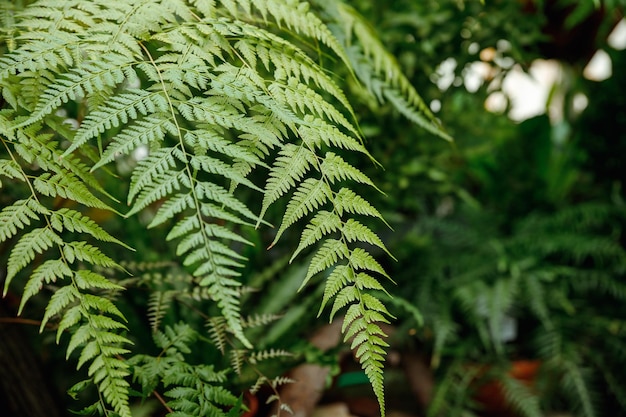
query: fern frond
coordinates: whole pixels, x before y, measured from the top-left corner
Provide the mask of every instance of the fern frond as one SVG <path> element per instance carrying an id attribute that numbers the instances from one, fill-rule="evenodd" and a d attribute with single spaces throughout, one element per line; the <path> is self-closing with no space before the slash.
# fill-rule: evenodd
<path id="1" fill-rule="evenodd" d="M 72 209 L 62 208 L 52 213 L 49 218 L 50 223 L 53 228 L 58 231 L 66 230 L 71 232 L 84 233 L 91 235 L 95 239 L 105 242 L 113 242 L 130 249 L 127 245 L 109 234 L 90 218 Z"/>
<path id="2" fill-rule="evenodd" d="M 103 62 L 101 61 L 91 62 L 83 65 L 72 72 L 64 74 L 63 78 L 56 80 L 41 96 L 31 116 L 20 124 L 27 125 L 37 122 L 57 108 L 71 100 L 74 101 L 97 91 L 113 87 L 121 83 L 127 78 L 137 78 L 132 68 L 135 62 L 129 62 L 125 57 L 114 54 L 106 54 Z"/>
<path id="3" fill-rule="evenodd" d="M 85 119 L 76 133 L 71 145 L 66 151 L 64 155 L 68 155 L 91 139 L 113 128 L 127 124 L 129 121 L 138 119 L 139 117 L 159 112 L 165 112 L 168 110 L 166 101 L 160 92 L 150 92 L 140 89 L 113 96 L 107 103 L 107 106 L 100 106 L 101 109 L 91 112 Z"/>
<path id="4" fill-rule="evenodd" d="M 279 152 L 270 171 L 266 186 L 264 192 L 263 206 L 261 212 L 261 217 L 266 212 L 267 208 L 283 195 L 295 186 L 297 181 L 301 180 L 305 174 L 309 171 L 311 166 L 316 163 L 316 155 L 304 146 L 297 146 L 293 144 L 285 144 Z"/>
<path id="5" fill-rule="evenodd" d="M 105 204 L 90 191 L 81 180 L 69 172 L 61 174 L 44 173 L 36 178 L 33 183 L 34 188 L 42 195 L 53 197 L 59 197 L 75 201 L 88 207 L 98 208 L 102 209 L 109 210 L 109 206 Z"/>
<path id="6" fill-rule="evenodd" d="M 35 229 L 25 234 L 18 240 L 10 254 L 7 266 L 7 274 L 5 286 L 5 292 L 14 277 L 34 259 L 36 254 L 40 254 L 54 246 L 63 243 L 62 238 L 47 227 Z"/>
<path id="7" fill-rule="evenodd" d="M 187 173 L 183 171 L 172 171 L 163 172 L 153 176 L 152 181 L 145 186 L 138 195 L 135 200 L 132 208 L 127 215 L 131 216 L 144 209 L 151 204 L 175 192 L 191 186 Z"/>
<path id="8" fill-rule="evenodd" d="M 365 248 L 387 251 L 382 241 L 360 216 L 383 219 L 376 209 L 353 190 L 356 184 L 376 188 L 369 178 L 339 154 L 355 153 L 372 159 L 363 143 L 352 107 L 330 71 L 320 64 L 328 55 L 365 79 L 376 78 L 382 95 L 437 131 L 438 126 L 408 82 L 395 70 L 399 68 L 358 18 L 341 5 L 335 7 L 361 45 L 356 49 L 324 19 L 333 20 L 333 13 L 322 14 L 305 2 L 270 0 L 126 0 L 122 1 L 42 0 L 29 7 L 16 23 L 16 49 L 0 58 L 0 82 L 7 105 L 14 108 L 0 116 L 0 128 L 12 159 L 0 161 L 0 175 L 33 194 L 0 210 L 0 240 L 16 239 L 9 256 L 7 282 L 29 269 L 33 270 L 25 288 L 24 303 L 44 286 L 53 283 L 59 286 L 46 308 L 44 323 L 58 318 L 60 333 L 71 332 L 68 356 L 77 350 L 79 367 L 84 366 L 107 404 L 124 417 L 128 416 L 128 365 L 116 356 L 126 353 L 124 318 L 111 300 L 121 288 L 104 277 L 119 264 L 93 241 L 123 244 L 89 217 L 87 207 L 114 211 L 102 200 L 109 195 L 101 184 L 101 176 L 111 172 L 123 181 L 130 175 L 127 219 L 138 213 L 147 226 L 169 228 L 166 239 L 175 247 L 170 255 L 181 268 L 177 274 L 149 271 L 131 280 L 150 287 L 182 277 L 178 287 L 159 287 L 148 302 L 152 328 L 156 330 L 169 300 L 180 296 L 215 303 L 220 312 L 209 327 L 209 334 L 221 351 L 234 341 L 252 349 L 243 329 L 275 319 L 271 316 L 241 317 L 242 276 L 247 261 L 239 248 L 253 243 L 245 229 L 261 225 L 271 206 L 284 196 L 286 208 L 271 247 L 297 222 L 306 225 L 293 256 L 317 245 L 303 284 L 329 270 L 321 308 L 332 302 L 331 317 L 346 308 L 345 330 L 384 410 L 381 372 L 385 345 L 379 324 L 391 316 L 375 294 L 385 290 L 377 277 L 388 278 L 380 263 Z M 182 359 L 199 336 L 181 324 L 155 333 L 155 343 L 162 348 L 163 363 L 146 355 L 132 360 L 144 391 L 163 383 L 174 415 L 222 415 L 237 403 L 236 397 L 220 388 L 227 374 L 207 366 L 193 366 Z M 240 360 L 257 361 L 282 354 L 276 351 L 250 353 L 247 349 L 232 365 L 240 373 Z M 263 193 L 260 215 L 244 200 L 253 192 Z M 258 167 L 270 169 L 264 188 L 256 185 Z M 64 112 L 79 123 L 77 128 L 63 127 Z M 148 156 L 137 162 L 131 154 L 140 147 Z M 353 57 L 355 50 L 358 57 L 373 58 L 370 67 Z"/>
<path id="9" fill-rule="evenodd" d="M 354 219 L 348 219 L 344 224 L 341 231 L 345 238 L 349 242 L 361 242 L 368 243 L 381 249 L 391 255 L 387 250 L 381 239 L 368 227 Z"/>
<path id="10" fill-rule="evenodd" d="M 353 270 L 346 265 L 336 265 L 332 272 L 327 278 L 322 302 L 317 316 L 319 316 L 328 302 L 341 290 L 354 280 L 353 275 Z"/>
<path id="11" fill-rule="evenodd" d="M 357 128 L 345 118 L 342 113 L 337 110 L 334 105 L 328 102 L 319 94 L 298 79 L 291 77 L 280 83 L 275 82 L 266 87 L 274 99 L 286 105 L 298 114 L 307 115 L 317 115 L 320 120 L 325 120 L 335 126 L 342 127 L 353 135 L 358 135 Z"/>
<path id="12" fill-rule="evenodd" d="M 18 129 L 16 135 L 19 142 L 15 147 L 16 152 L 26 161 L 37 164 L 42 170 L 56 173 L 61 176 L 72 177 L 69 187 L 77 190 L 71 195 L 82 196 L 86 205 L 99 208 L 110 209 L 87 188 L 88 187 L 113 199 L 111 195 L 106 192 L 98 180 L 89 172 L 89 168 L 75 155 L 64 156 L 60 143 L 52 138 L 50 134 L 40 133 L 41 127 L 38 123 L 23 129 Z M 63 128 L 53 124 L 53 128 L 60 130 Z"/>
<path id="13" fill-rule="evenodd" d="M 157 113 L 137 121 L 124 129 L 113 139 L 103 154 L 99 162 L 94 165 L 93 170 L 97 169 L 112 161 L 117 157 L 128 154 L 139 146 L 148 144 L 161 142 L 164 138 L 167 132 L 175 132 L 176 128 L 170 119 L 161 114 Z"/>
<path id="14" fill-rule="evenodd" d="M 212 317 L 207 320 L 206 324 L 211 340 L 220 351 L 224 355 L 227 343 L 227 331 L 228 329 L 224 317 Z"/>
<path id="15" fill-rule="evenodd" d="M 291 76 L 298 78 L 304 83 L 308 84 L 312 82 L 319 88 L 328 93 L 340 102 L 347 111 L 356 119 L 351 106 L 343 91 L 337 85 L 333 79 L 312 59 L 306 53 L 291 42 L 264 30 L 260 31 L 258 27 L 241 22 L 234 22 L 239 28 L 242 38 L 234 45 L 243 55 L 251 67 L 256 68 L 258 59 L 262 64 L 264 69 L 269 71 L 274 67 L 278 79 L 285 79 Z"/>
<path id="16" fill-rule="evenodd" d="M 163 318 L 167 312 L 176 293 L 175 291 L 155 291 L 150 294 L 148 302 L 148 317 L 150 322 L 150 326 L 153 332 L 157 331 Z"/>
<path id="17" fill-rule="evenodd" d="M 0 159 L 0 175 L 10 179 L 18 179 L 23 180 L 23 175 L 21 171 L 19 166 L 16 161 L 10 160 Z M 0 188 L 3 186 L 0 180 Z"/>
<path id="18" fill-rule="evenodd" d="M 565 360 L 562 365 L 565 372 L 562 384 L 565 392 L 571 400 L 585 417 L 594 417 L 596 414 L 596 407 L 594 403 L 594 396 L 590 388 L 589 379 L 586 371 L 573 361 L 571 360 Z"/>
<path id="19" fill-rule="evenodd" d="M 391 279 L 377 260 L 368 252 L 361 248 L 356 248 L 351 252 L 349 257 L 349 261 L 352 267 L 358 270 L 366 270 L 370 271 L 375 272 L 385 277 Z"/>
<path id="20" fill-rule="evenodd" d="M 45 284 L 53 283 L 60 279 L 72 276 L 72 270 L 61 260 L 48 260 L 35 269 L 24 288 L 19 310 L 20 315 L 27 301 L 33 296 L 40 292 L 44 285 Z"/>
<path id="21" fill-rule="evenodd" d="M 345 242 L 335 239 L 327 239 L 316 253 L 310 263 L 303 285 L 306 285 L 309 279 L 313 277 L 316 274 L 329 268 L 340 260 L 350 257 L 350 252 Z"/>
<path id="22" fill-rule="evenodd" d="M 335 208 L 340 216 L 346 213 L 357 214 L 374 217 L 382 220 L 382 214 L 363 198 L 350 189 L 343 187 L 334 196 L 333 204 Z"/>
<path id="23" fill-rule="evenodd" d="M 185 160 L 178 147 L 163 147 L 152 152 L 145 158 L 140 161 L 131 176 L 130 188 L 128 194 L 128 202 L 133 201 L 140 191 L 152 182 L 155 177 L 172 171 L 176 166 L 176 160 Z"/>
<path id="24" fill-rule="evenodd" d="M 533 393 L 531 388 L 527 386 L 521 381 L 504 374 L 500 382 L 502 386 L 505 397 L 508 404 L 521 415 L 527 417 L 540 417 L 546 414 L 542 412 L 537 394 Z"/>
<path id="25" fill-rule="evenodd" d="M 323 210 L 321 210 L 313 217 L 308 225 L 304 229 L 298 246 L 292 255 L 290 261 L 292 261 L 301 251 L 319 241 L 325 236 L 331 233 L 335 232 L 341 228 L 341 219 L 336 213 Z"/>
<path id="26" fill-rule="evenodd" d="M 266 326 L 276 321 L 283 317 L 282 315 L 272 314 L 266 313 L 268 314 L 257 314 L 250 316 L 244 318 L 242 322 L 243 326 L 247 328 L 250 328 Z"/>
<path id="27" fill-rule="evenodd" d="M 347 52 L 347 56 L 357 76 L 380 101 L 388 100 L 404 115 L 410 120 L 433 134 L 447 140 L 451 140 L 450 136 L 442 130 L 440 124 L 415 89 L 404 75 L 400 66 L 394 57 L 388 52 L 379 38 L 365 20 L 353 7 L 341 2 L 333 2 L 326 0 L 314 0 L 319 4 L 332 16 L 336 35 L 342 42 Z"/>
<path id="28" fill-rule="evenodd" d="M 259 362 L 274 358 L 281 357 L 289 357 L 294 355 L 286 350 L 274 349 L 270 349 L 268 350 L 264 350 L 250 353 L 247 357 L 248 361 L 253 364 L 257 364 Z"/>
<path id="29" fill-rule="evenodd" d="M 287 28 L 312 39 L 316 39 L 327 46 L 350 68 L 349 62 L 342 46 L 337 39 L 316 14 L 312 13 L 309 9 L 309 4 L 305 2 L 291 2 L 288 4 L 278 0 L 253 0 L 252 3 L 266 21 L 269 16 L 275 20 L 279 27 L 284 24 Z M 241 5 L 247 3 L 247 0 L 236 0 Z"/>
<path id="30" fill-rule="evenodd" d="M 230 362 L 231 366 L 237 375 L 241 375 L 243 366 L 247 351 L 239 349 L 234 349 L 230 351 Z"/>
<path id="31" fill-rule="evenodd" d="M 388 322 L 383 315 L 387 311 L 379 310 L 368 310 L 373 306 L 366 303 L 361 302 L 351 304 L 347 311 L 342 327 L 345 342 L 352 337 L 351 349 L 355 350 L 355 355 L 369 379 L 380 406 L 381 415 L 385 414 L 385 408 L 383 384 L 383 363 L 385 354 L 385 348 L 389 346 L 382 338 L 385 334 L 377 323 Z M 340 292 L 336 298 L 333 310 L 339 310 L 338 304 L 349 303 L 356 300 L 356 295 L 352 301 L 347 302 L 343 300 Z M 345 287 L 343 291 L 352 287 Z"/>
<path id="32" fill-rule="evenodd" d="M 100 275 L 87 271 L 78 271 L 74 277 L 74 284 L 65 286 L 56 291 L 49 302 L 42 320 L 42 329 L 53 316 L 61 314 L 62 318 L 57 331 L 57 342 L 64 330 L 71 328 L 83 321 L 82 325 L 74 331 L 67 349 L 67 357 L 80 346 L 81 351 L 78 361 L 78 368 L 90 362 L 87 373 L 98 387 L 104 398 L 120 415 L 130 417 L 129 400 L 129 385 L 125 378 L 129 375 L 128 366 L 119 356 L 128 353 L 128 349 L 120 346 L 132 343 L 126 338 L 113 331 L 127 330 L 125 325 L 107 315 L 112 315 L 124 319 L 121 313 L 109 299 L 98 296 L 79 293 L 78 288 L 87 289 L 95 288 L 120 289 Z M 66 308 L 73 303 L 72 308 Z"/>
<path id="33" fill-rule="evenodd" d="M 64 32 L 56 31 L 54 32 L 48 32 L 44 37 L 44 32 L 40 32 L 39 39 L 36 33 L 31 32 L 31 36 L 36 39 L 24 44 L 10 55 L 0 57 L 0 82 L 6 81 L 10 76 L 27 71 L 35 73 L 52 69 L 53 70 L 67 66 L 71 67 L 76 62 L 81 60 L 79 46 L 81 38 L 75 34 Z"/>
<path id="34" fill-rule="evenodd" d="M 31 220 L 39 220 L 37 212 L 40 208 L 38 203 L 33 199 L 15 201 L 12 205 L 5 207 L 0 213 L 0 241 L 5 241 L 15 235 L 18 231 L 23 229 L 31 224 Z M 37 207 L 38 210 L 33 210 L 33 206 Z"/>
<path id="35" fill-rule="evenodd" d="M 320 168 L 320 169 L 328 179 L 331 184 L 333 184 L 337 181 L 349 180 L 368 185 L 376 188 L 370 178 L 368 177 L 359 170 L 348 163 L 344 159 L 332 152 L 328 152 L 325 156 Z"/>
<path id="36" fill-rule="evenodd" d="M 221 371 L 215 371 L 212 366 L 203 365 L 197 366 L 181 363 L 168 370 L 163 379 L 165 385 L 178 385 L 165 393 L 166 397 L 174 398 L 167 403 L 174 409 L 178 409 L 186 414 L 181 415 L 195 415 L 221 416 L 225 415 L 224 410 L 219 406 L 234 406 L 237 402 L 237 397 L 222 387 L 213 385 L 225 382 L 227 372 Z"/>
<path id="37" fill-rule="evenodd" d="M 87 262 L 93 265 L 101 266 L 107 268 L 116 267 L 117 263 L 112 259 L 104 254 L 99 248 L 85 242 L 71 242 L 64 244 L 63 249 L 63 254 L 69 263 L 72 264 L 78 261 L 82 261 Z"/>
<path id="38" fill-rule="evenodd" d="M 331 191 L 326 182 L 312 178 L 307 178 L 300 184 L 291 199 L 284 214 L 282 222 L 277 232 L 273 243 L 276 242 L 287 228 L 306 215 L 314 211 L 324 204 L 331 196 Z"/>

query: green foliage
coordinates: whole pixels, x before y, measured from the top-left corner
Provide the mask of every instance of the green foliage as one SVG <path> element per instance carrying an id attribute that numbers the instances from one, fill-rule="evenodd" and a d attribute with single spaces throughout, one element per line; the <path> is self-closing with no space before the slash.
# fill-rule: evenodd
<path id="1" fill-rule="evenodd" d="M 431 240 L 431 245 L 421 247 L 420 277 L 408 300 L 419 306 L 425 322 L 424 340 L 432 349 L 432 363 L 442 378 L 432 405 L 432 414 L 456 415 L 472 405 L 470 384 L 459 394 L 458 375 L 466 371 L 469 362 L 494 364 L 494 373 L 504 386 L 503 391 L 510 405 L 522 415 L 535 416 L 564 404 L 579 415 L 590 416 L 601 415 L 596 386 L 612 387 L 610 397 L 619 402 L 624 381 L 607 370 L 607 360 L 616 366 L 623 363 L 623 355 L 609 357 L 602 352 L 622 346 L 624 315 L 618 312 L 626 298 L 626 289 L 621 279 L 626 263 L 626 253 L 621 242 L 625 221 L 622 206 L 594 203 L 571 205 L 552 213 L 536 213 L 517 220 L 511 232 L 503 232 L 494 227 L 492 215 L 475 209 L 466 209 L 449 218 L 431 218 L 420 221 L 410 233 Z M 509 363 L 517 358 L 535 358 L 543 361 L 536 381 L 537 392 L 530 391 L 507 374 Z M 465 398 L 460 407 L 454 408 L 460 394 Z"/>
<path id="2" fill-rule="evenodd" d="M 279 221 L 270 248 L 295 225 L 303 229 L 294 257 L 313 246 L 312 260 L 302 286 L 321 273 L 329 273 L 321 306 L 332 303 L 331 317 L 345 309 L 343 330 L 371 382 L 384 413 L 382 370 L 386 344 L 380 324 L 392 317 L 377 296 L 388 276 L 369 248 L 386 249 L 378 234 L 359 217 L 383 218 L 362 195 L 361 186 L 375 187 L 370 178 L 348 161 L 347 154 L 372 160 L 364 145 L 353 109 L 331 72 L 344 70 L 359 77 L 375 96 L 391 101 L 404 114 L 433 133 L 447 137 L 391 56 L 352 8 L 335 2 L 232 1 L 136 0 L 115 1 L 43 0 L 19 10 L 2 1 L 5 46 L 0 61 L 0 85 L 4 100 L 0 118 L 0 177 L 12 196 L 0 213 L 0 241 L 9 245 L 5 291 L 23 286 L 22 306 L 45 289 L 53 290 L 40 325 L 57 322 L 57 343 L 65 332 L 70 335 L 66 356 L 78 353 L 78 368 L 88 364 L 87 374 L 100 393 L 100 403 L 89 409 L 112 410 L 122 416 L 130 416 L 130 368 L 146 396 L 162 383 L 173 415 L 222 415 L 238 404 L 236 396 L 225 389 L 228 372 L 187 362 L 188 343 L 200 337 L 197 330 L 184 325 L 163 325 L 172 302 L 203 301 L 218 309 L 209 321 L 209 335 L 221 352 L 234 349 L 234 370 L 240 371 L 243 356 L 249 365 L 285 354 L 275 349 L 256 353 L 244 329 L 273 320 L 271 316 L 243 319 L 241 301 L 248 261 L 244 253 L 256 228 Z M 173 276 L 147 272 L 139 279 L 119 279 L 128 272 L 119 265 L 135 255 L 142 266 L 143 251 L 132 252 L 128 229 L 138 230 L 144 226 L 166 230 L 159 259 L 171 261 Z M 132 346 L 133 332 L 119 308 L 121 289 L 148 287 L 147 312 L 160 356 L 149 356 Z M 260 378 L 273 386 L 287 382 Z M 279 210 L 284 201 L 284 213 L 265 220 Z M 330 55 L 332 66 L 323 65 Z"/>
<path id="3" fill-rule="evenodd" d="M 238 405 L 237 397 L 223 387 L 227 379 L 227 371 L 216 371 L 212 365 L 189 363 L 183 355 L 191 353 L 190 345 L 199 337 L 197 332 L 188 325 L 183 323 L 172 326 L 166 326 L 163 332 L 159 331 L 154 333 L 155 345 L 162 350 L 156 357 L 147 355 L 135 355 L 130 362 L 134 369 L 134 377 L 140 382 L 144 395 L 148 395 L 161 384 L 166 388 L 164 395 L 169 398 L 168 405 L 171 409 L 170 415 L 179 417 L 204 415 L 209 416 L 224 416 L 229 407 L 235 414 L 240 410 L 231 408 Z"/>

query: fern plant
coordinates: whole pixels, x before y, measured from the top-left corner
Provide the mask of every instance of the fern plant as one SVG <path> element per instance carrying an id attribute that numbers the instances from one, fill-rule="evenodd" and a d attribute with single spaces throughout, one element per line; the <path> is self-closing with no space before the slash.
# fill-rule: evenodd
<path id="1" fill-rule="evenodd" d="M 620 311 L 626 295 L 623 279 L 626 257 L 622 242 L 624 222 L 623 206 L 603 203 L 584 203 L 561 209 L 552 213 L 535 213 L 519 219 L 511 232 L 501 232 L 487 211 L 463 210 L 448 218 L 425 218 L 410 233 L 432 242 L 420 258 L 428 260 L 419 266 L 422 273 L 413 290 L 407 289 L 408 301 L 420 306 L 425 321 L 423 339 L 431 352 L 431 364 L 438 374 L 437 388 L 430 406 L 430 415 L 462 415 L 469 410 L 478 410 L 475 394 L 481 383 L 496 379 L 501 382 L 502 392 L 510 407 L 520 416 L 540 416 L 548 412 L 566 410 L 574 415 L 590 417 L 601 415 L 608 410 L 624 410 L 623 378 L 609 370 L 622 368 L 624 360 L 624 314 Z M 541 361 L 534 390 L 510 377 L 511 363 L 517 359 Z M 487 363 L 492 370 L 487 374 L 480 368 Z"/>
<path id="2" fill-rule="evenodd" d="M 341 156 L 348 153 L 372 158 L 364 146 L 356 117 L 332 70 L 359 77 L 373 93 L 392 102 L 412 120 L 445 138 L 437 122 L 361 18 L 345 5 L 322 1 L 234 0 L 125 0 L 121 1 L 43 0 L 30 4 L 2 1 L 4 46 L 0 62 L 0 85 L 4 102 L 0 114 L 0 177 L 11 198 L 0 213 L 0 241 L 7 245 L 8 256 L 4 290 L 23 288 L 20 310 L 46 287 L 54 290 L 45 308 L 41 328 L 51 321 L 57 322 L 57 341 L 68 332 L 67 356 L 78 353 L 77 367 L 87 366 L 87 374 L 102 396 L 98 407 L 129 417 L 129 363 L 122 358 L 133 351 L 132 333 L 114 300 L 127 285 L 109 278 L 112 270 L 119 277 L 128 272 L 120 264 L 136 256 L 123 235 L 115 237 L 94 218 L 115 216 L 125 223 L 146 222 L 148 228 L 167 228 L 166 240 L 174 245 L 173 253 L 163 253 L 163 258 L 183 267 L 195 294 L 219 307 L 221 326 L 246 350 L 254 346 L 245 333 L 241 307 L 242 272 L 247 262 L 240 248 L 253 243 L 245 237 L 248 230 L 278 223 L 270 248 L 295 224 L 303 231 L 292 258 L 312 249 L 312 259 L 302 286 L 321 273 L 327 277 L 320 310 L 331 304 L 330 318 L 344 310 L 343 330 L 371 382 L 384 414 L 382 371 L 386 344 L 379 324 L 391 318 L 379 295 L 388 276 L 369 248 L 387 249 L 363 217 L 382 220 L 380 212 L 362 197 L 360 187 L 376 187 L 370 179 Z M 164 378 L 171 407 L 183 413 L 218 413 L 217 409 L 191 407 L 185 400 L 204 384 L 223 384 L 225 375 L 210 368 L 192 369 L 166 339 L 190 333 L 185 327 L 160 329 L 161 308 L 172 294 L 161 292 L 150 295 L 150 314 L 157 344 L 176 363 L 162 362 L 159 369 L 138 368 L 140 379 L 147 373 Z M 225 392 L 214 399 L 221 406 L 234 406 L 236 398 Z M 265 218 L 279 200 L 285 209 L 277 218 Z M 109 257 L 111 243 L 127 249 Z M 106 186 L 109 176 L 117 178 L 115 189 Z"/>

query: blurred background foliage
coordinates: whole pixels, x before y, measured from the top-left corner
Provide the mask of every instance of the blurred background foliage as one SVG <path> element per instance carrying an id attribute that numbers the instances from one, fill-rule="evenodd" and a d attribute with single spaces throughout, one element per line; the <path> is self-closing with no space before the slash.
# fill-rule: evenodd
<path id="1" fill-rule="evenodd" d="M 421 318 L 399 307 L 397 342 L 405 348 L 425 352 L 434 375 L 435 393 L 425 408 L 427 415 L 514 415 L 537 416 L 560 410 L 583 416 L 626 415 L 626 378 L 617 370 L 626 366 L 625 281 L 623 162 L 626 102 L 623 94 L 626 51 L 613 48 L 606 41 L 623 15 L 623 1 L 426 1 L 397 1 L 389 2 L 354 1 L 357 8 L 366 15 L 454 140 L 451 144 L 430 137 L 378 103 L 359 110 L 374 156 L 383 164 L 381 206 L 388 208 L 387 216 L 394 230 L 387 239 L 399 262 L 388 265 L 399 287 L 394 296 L 420 309 Z M 548 90 L 542 110 L 524 118 L 514 117 L 516 81 L 511 72 L 532 72 L 536 62 L 557 68 L 558 77 L 545 81 Z M 586 68 L 598 50 L 605 51 L 612 64 L 612 75 L 601 81 L 585 79 Z M 522 359 L 540 364 L 536 382 L 519 385 L 512 376 L 511 364 Z M 481 385 L 498 378 L 508 407 L 489 411 Z M 471 375 L 476 364 L 491 364 L 488 378 L 482 370 Z"/>
<path id="2" fill-rule="evenodd" d="M 355 110 L 372 154 L 383 168 L 368 161 L 354 161 L 384 192 L 366 197 L 383 212 L 393 230 L 381 231 L 397 261 L 385 265 L 398 285 L 392 291 L 397 330 L 393 337 L 394 349 L 421 352 L 433 373 L 434 393 L 421 412 L 432 416 L 485 415 L 485 408 L 476 395 L 485 374 L 472 366 L 493 364 L 489 375 L 503 381 L 505 398 L 518 415 L 535 416 L 562 410 L 577 416 L 626 415 L 626 292 L 624 275 L 626 268 L 623 158 L 626 153 L 626 51 L 609 47 L 607 37 L 622 17 L 624 0 L 400 0 L 386 1 L 352 0 L 348 2 L 366 17 L 453 139 L 452 144 L 427 133 L 370 96 Z M 335 349 L 323 354 L 305 340 L 320 324 L 315 306 L 322 290 L 321 281 L 297 292 L 306 271 L 306 258 L 289 265 L 288 255 L 298 236 L 285 236 L 283 245 L 266 252 L 263 242 L 272 241 L 267 229 L 246 237 L 257 245 L 241 249 L 252 262 L 243 276 L 251 290 L 243 307 L 252 314 L 277 314 L 276 320 L 248 330 L 257 347 L 288 349 L 295 357 L 232 379 L 235 386 L 250 386 L 261 371 L 279 375 L 298 361 L 331 364 L 338 373 Z M 161 296 L 185 287 L 184 272 L 169 264 L 157 265 L 165 244 L 164 231 L 122 221 L 105 213 L 90 213 L 110 230 L 126 235 L 126 242 L 142 254 L 141 263 L 127 265 L 136 275 L 133 289 L 122 294 L 124 314 L 131 320 L 129 327 L 146 330 L 132 337 L 150 339 L 150 324 L 144 313 L 151 305 L 142 282 L 159 283 Z M 514 71 L 529 71 L 535 61 L 551 59 L 559 70 L 541 113 L 520 122 L 508 116 L 515 104 L 505 79 Z M 184 308 L 171 307 L 158 318 L 170 325 L 183 321 L 199 330 L 212 314 L 189 297 Z M 51 339 L 49 344 L 37 343 L 57 387 L 67 387 L 74 382 Z M 541 360 L 539 377 L 532 387 L 514 382 L 508 369 L 516 359 Z M 612 75 L 601 82 L 583 78 L 584 69 L 597 50 L 605 50 L 612 62 Z M 193 363 L 233 364 L 213 347 L 193 350 Z M 338 74 L 353 94 L 363 95 L 363 89 L 347 74 Z M 7 186 L 0 196 L 0 207 L 12 192 Z M 120 165 L 136 163 L 129 158 L 116 161 Z M 486 109 L 495 97 L 499 105 Z M 586 106 L 575 105 L 582 96 Z M 128 190 L 117 189 L 120 198 Z"/>

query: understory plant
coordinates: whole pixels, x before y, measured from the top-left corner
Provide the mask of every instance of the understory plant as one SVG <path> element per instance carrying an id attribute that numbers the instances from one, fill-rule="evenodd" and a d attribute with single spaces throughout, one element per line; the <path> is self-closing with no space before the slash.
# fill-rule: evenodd
<path id="1" fill-rule="evenodd" d="M 364 144 L 356 115 L 342 86 L 347 80 L 381 100 L 387 100 L 412 121 L 442 137 L 447 137 L 376 35 L 354 10 L 339 1 L 214 0 L 27 0 L 0 2 L 2 25 L 0 140 L 0 238 L 4 294 L 18 293 L 20 314 L 30 301 L 42 307 L 41 330 L 54 326 L 57 343 L 66 343 L 66 354 L 88 378 L 73 387 L 72 396 L 88 387 L 97 387 L 96 402 L 84 411 L 130 417 L 132 395 L 160 397 L 171 415 L 237 415 L 243 405 L 231 379 L 253 368 L 253 390 L 266 383 L 273 389 L 287 380 L 266 376 L 255 366 L 261 361 L 289 354 L 269 348 L 256 351 L 253 328 L 273 325 L 274 315 L 253 315 L 242 302 L 250 294 L 255 259 L 280 259 L 261 249 L 280 250 L 280 239 L 290 242 L 288 262 L 300 255 L 309 260 L 300 288 L 323 277 L 318 314 L 329 304 L 331 318 L 343 314 L 343 333 L 368 377 L 384 415 L 383 370 L 386 343 L 380 325 L 391 317 L 380 298 L 390 277 L 371 253 L 387 251 L 375 228 L 385 224 L 379 212 L 364 196 L 377 186 L 347 158 L 373 160 Z M 135 314 L 145 314 L 155 344 L 150 344 Z M 209 343 L 211 353 L 198 354 L 198 344 Z M 136 313 L 136 305 L 148 310 Z"/>
<path id="2" fill-rule="evenodd" d="M 622 205 L 586 203 L 571 206 L 552 213 L 535 213 L 517 221 L 510 233 L 504 233 L 495 228 L 492 217 L 475 209 L 466 209 L 447 219 L 432 218 L 421 222 L 411 232 L 434 243 L 430 248 L 423 246 L 421 275 L 410 301 L 420 306 L 425 322 L 422 340 L 430 349 L 431 364 L 438 375 L 439 383 L 430 408 L 431 415 L 461 415 L 469 410 L 480 413 L 482 405 L 477 395 L 482 384 L 495 380 L 502 386 L 502 394 L 511 408 L 522 416 L 543 416 L 546 412 L 567 410 L 582 416 L 603 415 L 604 410 L 624 410 L 624 379 L 610 370 L 624 365 L 624 316 L 620 311 L 626 297 L 626 288 L 622 279 L 626 266 L 626 252 L 622 246 L 624 219 Z M 511 364 L 516 360 L 535 361 L 539 371 L 529 386 L 511 375 Z M 447 262 L 448 256 L 455 256 L 456 263 Z"/>

